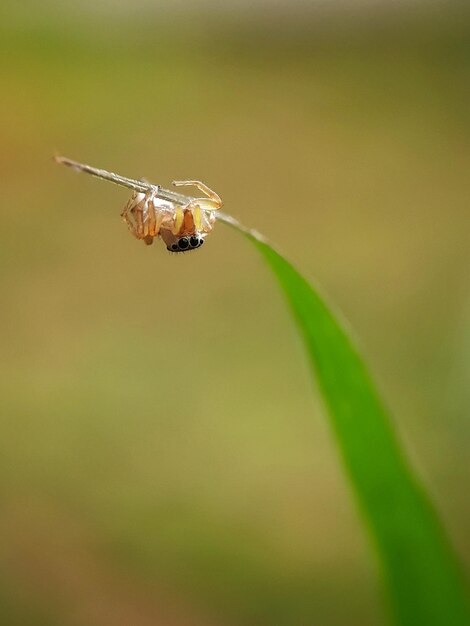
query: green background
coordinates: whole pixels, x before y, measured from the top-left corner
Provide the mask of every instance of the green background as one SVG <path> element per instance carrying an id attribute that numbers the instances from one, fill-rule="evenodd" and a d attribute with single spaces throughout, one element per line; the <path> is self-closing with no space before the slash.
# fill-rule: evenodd
<path id="1" fill-rule="evenodd" d="M 0 231 L 0 619 L 9 625 L 107 626 L 113 624 L 320 626 L 386 624 L 375 560 L 356 511 L 320 401 L 312 389 L 302 347 L 268 271 L 244 240 L 219 224 L 201 252 L 170 256 L 161 244 L 148 248 L 131 238 L 118 217 L 128 192 L 52 164 L 54 151 L 132 177 L 142 176 L 165 186 L 174 178 L 202 178 L 224 198 L 226 211 L 269 236 L 307 277 L 319 283 L 348 318 L 398 427 L 407 452 L 437 506 L 468 575 L 470 564 L 469 441 L 470 295 L 469 290 L 470 20 L 458 5 L 426 3 L 332 11 L 283 10 L 217 11 L 209 5 L 182 12 L 147 6 L 132 10 L 124 3 L 85 7 L 32 3 L 5 5 L 0 25 L 0 174 L 2 221 Z"/>

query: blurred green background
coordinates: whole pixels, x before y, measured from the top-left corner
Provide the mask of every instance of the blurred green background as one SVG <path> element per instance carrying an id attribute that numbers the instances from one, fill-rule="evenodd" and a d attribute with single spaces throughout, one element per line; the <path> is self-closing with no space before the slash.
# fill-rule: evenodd
<path id="1" fill-rule="evenodd" d="M 135 178 L 143 176 L 166 187 L 172 179 L 201 178 L 224 197 L 226 211 L 266 234 L 307 277 L 320 284 L 351 322 L 413 462 L 439 509 L 468 575 L 470 570 L 469 428 L 470 312 L 469 264 L 470 120 L 470 16 L 463 5 L 442 2 L 362 3 L 162 3 L 103 0 L 94 3 L 46 2 L 2 3 L 0 25 L 0 173 L 2 222 L 0 232 L 0 442 L 2 505 L 0 511 L 0 622 L 14 626 L 202 625 L 323 626 L 387 624 L 376 563 L 350 494 L 318 395 L 312 391 L 303 351 L 276 285 L 253 249 L 238 235 L 219 224 L 202 251 L 171 257 L 160 244 L 148 248 L 130 237 L 118 215 L 128 196 L 127 191 L 53 165 L 54 152 Z"/>

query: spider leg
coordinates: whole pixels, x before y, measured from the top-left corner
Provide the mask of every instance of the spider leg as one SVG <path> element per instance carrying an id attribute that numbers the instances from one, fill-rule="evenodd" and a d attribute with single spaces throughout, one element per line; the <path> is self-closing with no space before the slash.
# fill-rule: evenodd
<path id="1" fill-rule="evenodd" d="M 156 211 L 150 199 L 147 204 L 147 215 L 146 230 L 148 235 L 154 237 L 156 234 Z"/>
<path id="2" fill-rule="evenodd" d="M 137 194 L 133 194 L 133 196 L 129 199 L 121 213 L 121 217 L 126 224 L 128 228 L 131 233 L 135 238 L 140 239 L 135 223 L 130 219 L 129 215 L 135 208 L 139 203 Z"/>
<path id="3" fill-rule="evenodd" d="M 149 236 L 155 237 L 159 236 L 160 230 L 164 221 L 167 217 L 164 210 L 160 207 L 158 205 L 156 198 L 156 193 L 152 193 L 149 197 L 147 202 L 148 222 L 148 232 Z"/>
<path id="4" fill-rule="evenodd" d="M 154 235 L 150 232 L 155 230 L 155 213 L 152 201 L 154 194 L 146 195 L 142 193 L 135 193 L 129 200 L 120 215 L 127 225 L 129 230 L 134 237 L 140 240 L 143 239 L 148 244 L 152 243 Z"/>
<path id="5" fill-rule="evenodd" d="M 186 180 L 182 181 L 173 181 L 171 185 L 178 186 L 192 186 L 198 189 L 208 197 L 202 198 L 195 198 L 194 200 L 200 201 L 200 207 L 209 210 L 217 210 L 221 208 L 223 204 L 221 199 L 216 192 L 212 190 L 206 185 L 203 182 L 195 180 Z"/>
<path id="6" fill-rule="evenodd" d="M 172 226 L 171 231 L 173 235 L 177 235 L 180 231 L 184 221 L 184 215 L 183 208 L 179 206 L 175 206 L 175 213 Z"/>

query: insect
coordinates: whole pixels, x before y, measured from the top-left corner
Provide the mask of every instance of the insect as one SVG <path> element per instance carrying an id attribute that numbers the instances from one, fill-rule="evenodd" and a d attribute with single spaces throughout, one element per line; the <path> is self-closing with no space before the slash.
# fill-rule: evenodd
<path id="1" fill-rule="evenodd" d="M 144 181 L 127 178 L 108 171 L 82 164 L 61 156 L 55 156 L 56 162 L 133 190 L 133 194 L 122 211 L 121 216 L 133 236 L 148 245 L 152 244 L 155 238 L 161 238 L 170 252 L 185 252 L 202 247 L 206 237 L 213 229 L 216 219 L 215 212 L 222 207 L 222 199 L 206 185 L 200 181 L 194 180 L 173 181 L 173 186 L 193 186 L 205 195 L 201 197 L 187 196 Z"/>

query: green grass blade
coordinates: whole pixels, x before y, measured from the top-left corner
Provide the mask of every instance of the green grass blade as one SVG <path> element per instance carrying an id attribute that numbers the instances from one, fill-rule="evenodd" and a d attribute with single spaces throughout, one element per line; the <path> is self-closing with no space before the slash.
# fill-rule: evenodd
<path id="1" fill-rule="evenodd" d="M 395 618 L 396 623 L 405 626 L 469 626 L 470 612 L 466 590 L 456 558 L 430 502 L 404 456 L 388 415 L 384 409 L 360 355 L 345 331 L 319 295 L 299 273 L 257 233 L 246 229 L 228 216 L 221 216 L 221 220 L 243 232 L 256 246 L 274 273 L 285 294 L 304 341 L 318 384 L 326 405 L 347 472 L 364 518 L 373 538 Z"/>

